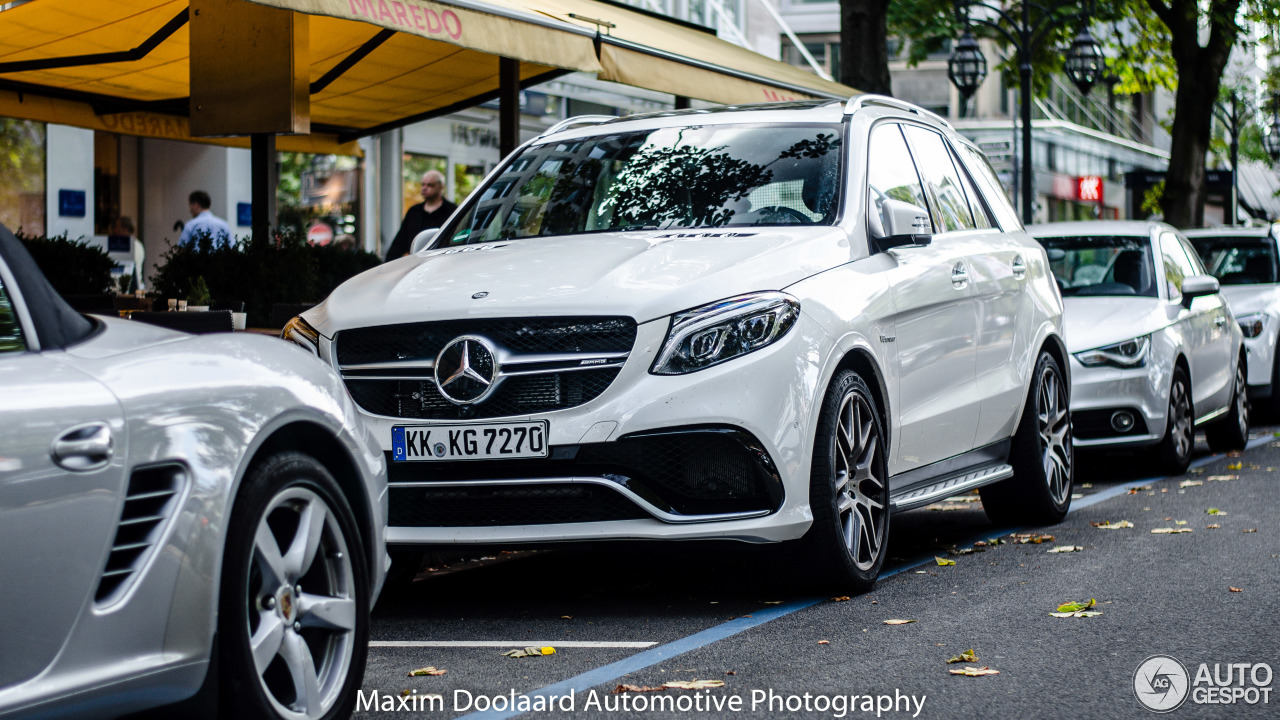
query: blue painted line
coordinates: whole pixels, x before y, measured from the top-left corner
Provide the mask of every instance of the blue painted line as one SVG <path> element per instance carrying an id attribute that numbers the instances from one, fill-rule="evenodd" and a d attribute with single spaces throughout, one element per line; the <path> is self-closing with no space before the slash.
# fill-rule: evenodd
<path id="1" fill-rule="evenodd" d="M 812 597 L 799 599 L 753 612 L 750 617 L 739 617 L 678 640 L 647 650 L 556 683 L 517 696 L 530 698 L 564 696 L 571 692 L 583 692 L 598 685 L 615 681 L 624 676 L 647 668 L 677 656 L 706 646 L 823 602 L 827 598 Z M 1169 480 L 1171 476 L 1132 481 L 1110 488 L 1072 502 L 1071 512 L 1126 494 L 1130 489 Z M 933 555 L 904 562 L 879 574 L 881 580 L 924 566 L 935 561 Z M 491 711 L 464 714 L 459 720 L 505 720 L 525 713 L 517 710 Z M 973 536 L 973 540 L 1006 536 L 1026 528 L 1006 528 L 987 531 Z M 1219 459 L 1221 455 L 1215 454 L 1195 460 L 1190 467 L 1199 467 Z M 1275 438 L 1266 435 L 1249 442 L 1245 449 L 1253 449 Z"/>

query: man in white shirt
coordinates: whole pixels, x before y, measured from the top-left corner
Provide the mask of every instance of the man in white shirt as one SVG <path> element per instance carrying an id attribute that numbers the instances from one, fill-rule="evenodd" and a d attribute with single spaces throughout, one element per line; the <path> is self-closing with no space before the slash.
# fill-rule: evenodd
<path id="1" fill-rule="evenodd" d="M 187 245 L 195 240 L 205 237 L 210 238 L 214 247 L 231 242 L 231 234 L 229 226 L 226 221 L 212 214 L 209 209 L 211 205 L 211 198 L 207 192 L 200 190 L 195 190 L 189 196 L 189 208 L 193 219 L 184 225 L 178 245 Z"/>

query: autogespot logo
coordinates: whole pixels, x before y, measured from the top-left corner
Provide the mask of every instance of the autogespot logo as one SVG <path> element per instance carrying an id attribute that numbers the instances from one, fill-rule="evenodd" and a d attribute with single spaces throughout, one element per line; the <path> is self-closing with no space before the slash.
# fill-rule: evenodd
<path id="1" fill-rule="evenodd" d="M 1143 661 L 1134 673 L 1133 684 L 1134 692 L 1137 698 L 1146 708 L 1159 713 L 1169 712 L 1179 707 L 1187 698 L 1189 687 L 1189 676 L 1186 667 L 1177 659 L 1164 655 L 1154 655 Z"/>

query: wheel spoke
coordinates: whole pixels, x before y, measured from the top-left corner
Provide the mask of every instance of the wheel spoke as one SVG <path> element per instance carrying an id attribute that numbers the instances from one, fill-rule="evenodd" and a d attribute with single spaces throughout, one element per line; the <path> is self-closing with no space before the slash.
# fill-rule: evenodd
<path id="1" fill-rule="evenodd" d="M 860 514 L 855 507 L 849 514 L 849 531 L 846 536 L 846 542 L 853 556 L 854 562 L 863 562 L 859 552 L 861 538 L 865 532 L 863 525 L 863 520 Z"/>
<path id="2" fill-rule="evenodd" d="M 257 632 L 250 639 L 250 648 L 256 670 L 260 676 L 265 673 L 268 667 L 281 649 L 285 633 L 283 621 L 273 612 L 266 612 L 261 614 L 261 618 Z"/>
<path id="3" fill-rule="evenodd" d="M 264 576 L 263 586 L 272 592 L 278 586 L 287 582 L 284 561 L 281 555 L 278 544 L 265 520 L 260 523 L 255 538 L 254 555 Z"/>
<path id="4" fill-rule="evenodd" d="M 356 606 L 353 600 L 346 598 L 335 598 L 304 593 L 297 596 L 299 619 L 303 627 L 312 627 L 344 631 L 354 630 L 356 619 Z"/>
<path id="5" fill-rule="evenodd" d="M 855 504 L 854 498 L 850 497 L 848 493 L 843 493 L 838 497 L 837 506 L 837 511 L 842 516 L 853 508 Z"/>
<path id="6" fill-rule="evenodd" d="M 296 694 L 294 709 L 310 717 L 318 717 L 320 713 L 320 688 L 314 663 L 306 642 L 300 634 L 290 632 L 286 634 L 280 653 L 289 670 Z"/>
<path id="7" fill-rule="evenodd" d="M 297 532 L 284 558 L 284 567 L 293 580 L 302 577 L 311 566 L 321 541 L 328 514 L 327 507 L 317 499 L 307 503 L 300 515 Z"/>

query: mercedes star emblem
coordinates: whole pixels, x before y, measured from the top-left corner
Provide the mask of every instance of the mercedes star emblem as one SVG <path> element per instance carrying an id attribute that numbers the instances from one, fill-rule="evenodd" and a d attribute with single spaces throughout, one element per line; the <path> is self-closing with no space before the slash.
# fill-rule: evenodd
<path id="1" fill-rule="evenodd" d="M 494 350 L 484 339 L 473 336 L 461 336 L 448 343 L 437 356 L 434 374 L 437 387 L 444 398 L 457 405 L 468 405 L 480 402 L 494 389 L 498 368 Z"/>

